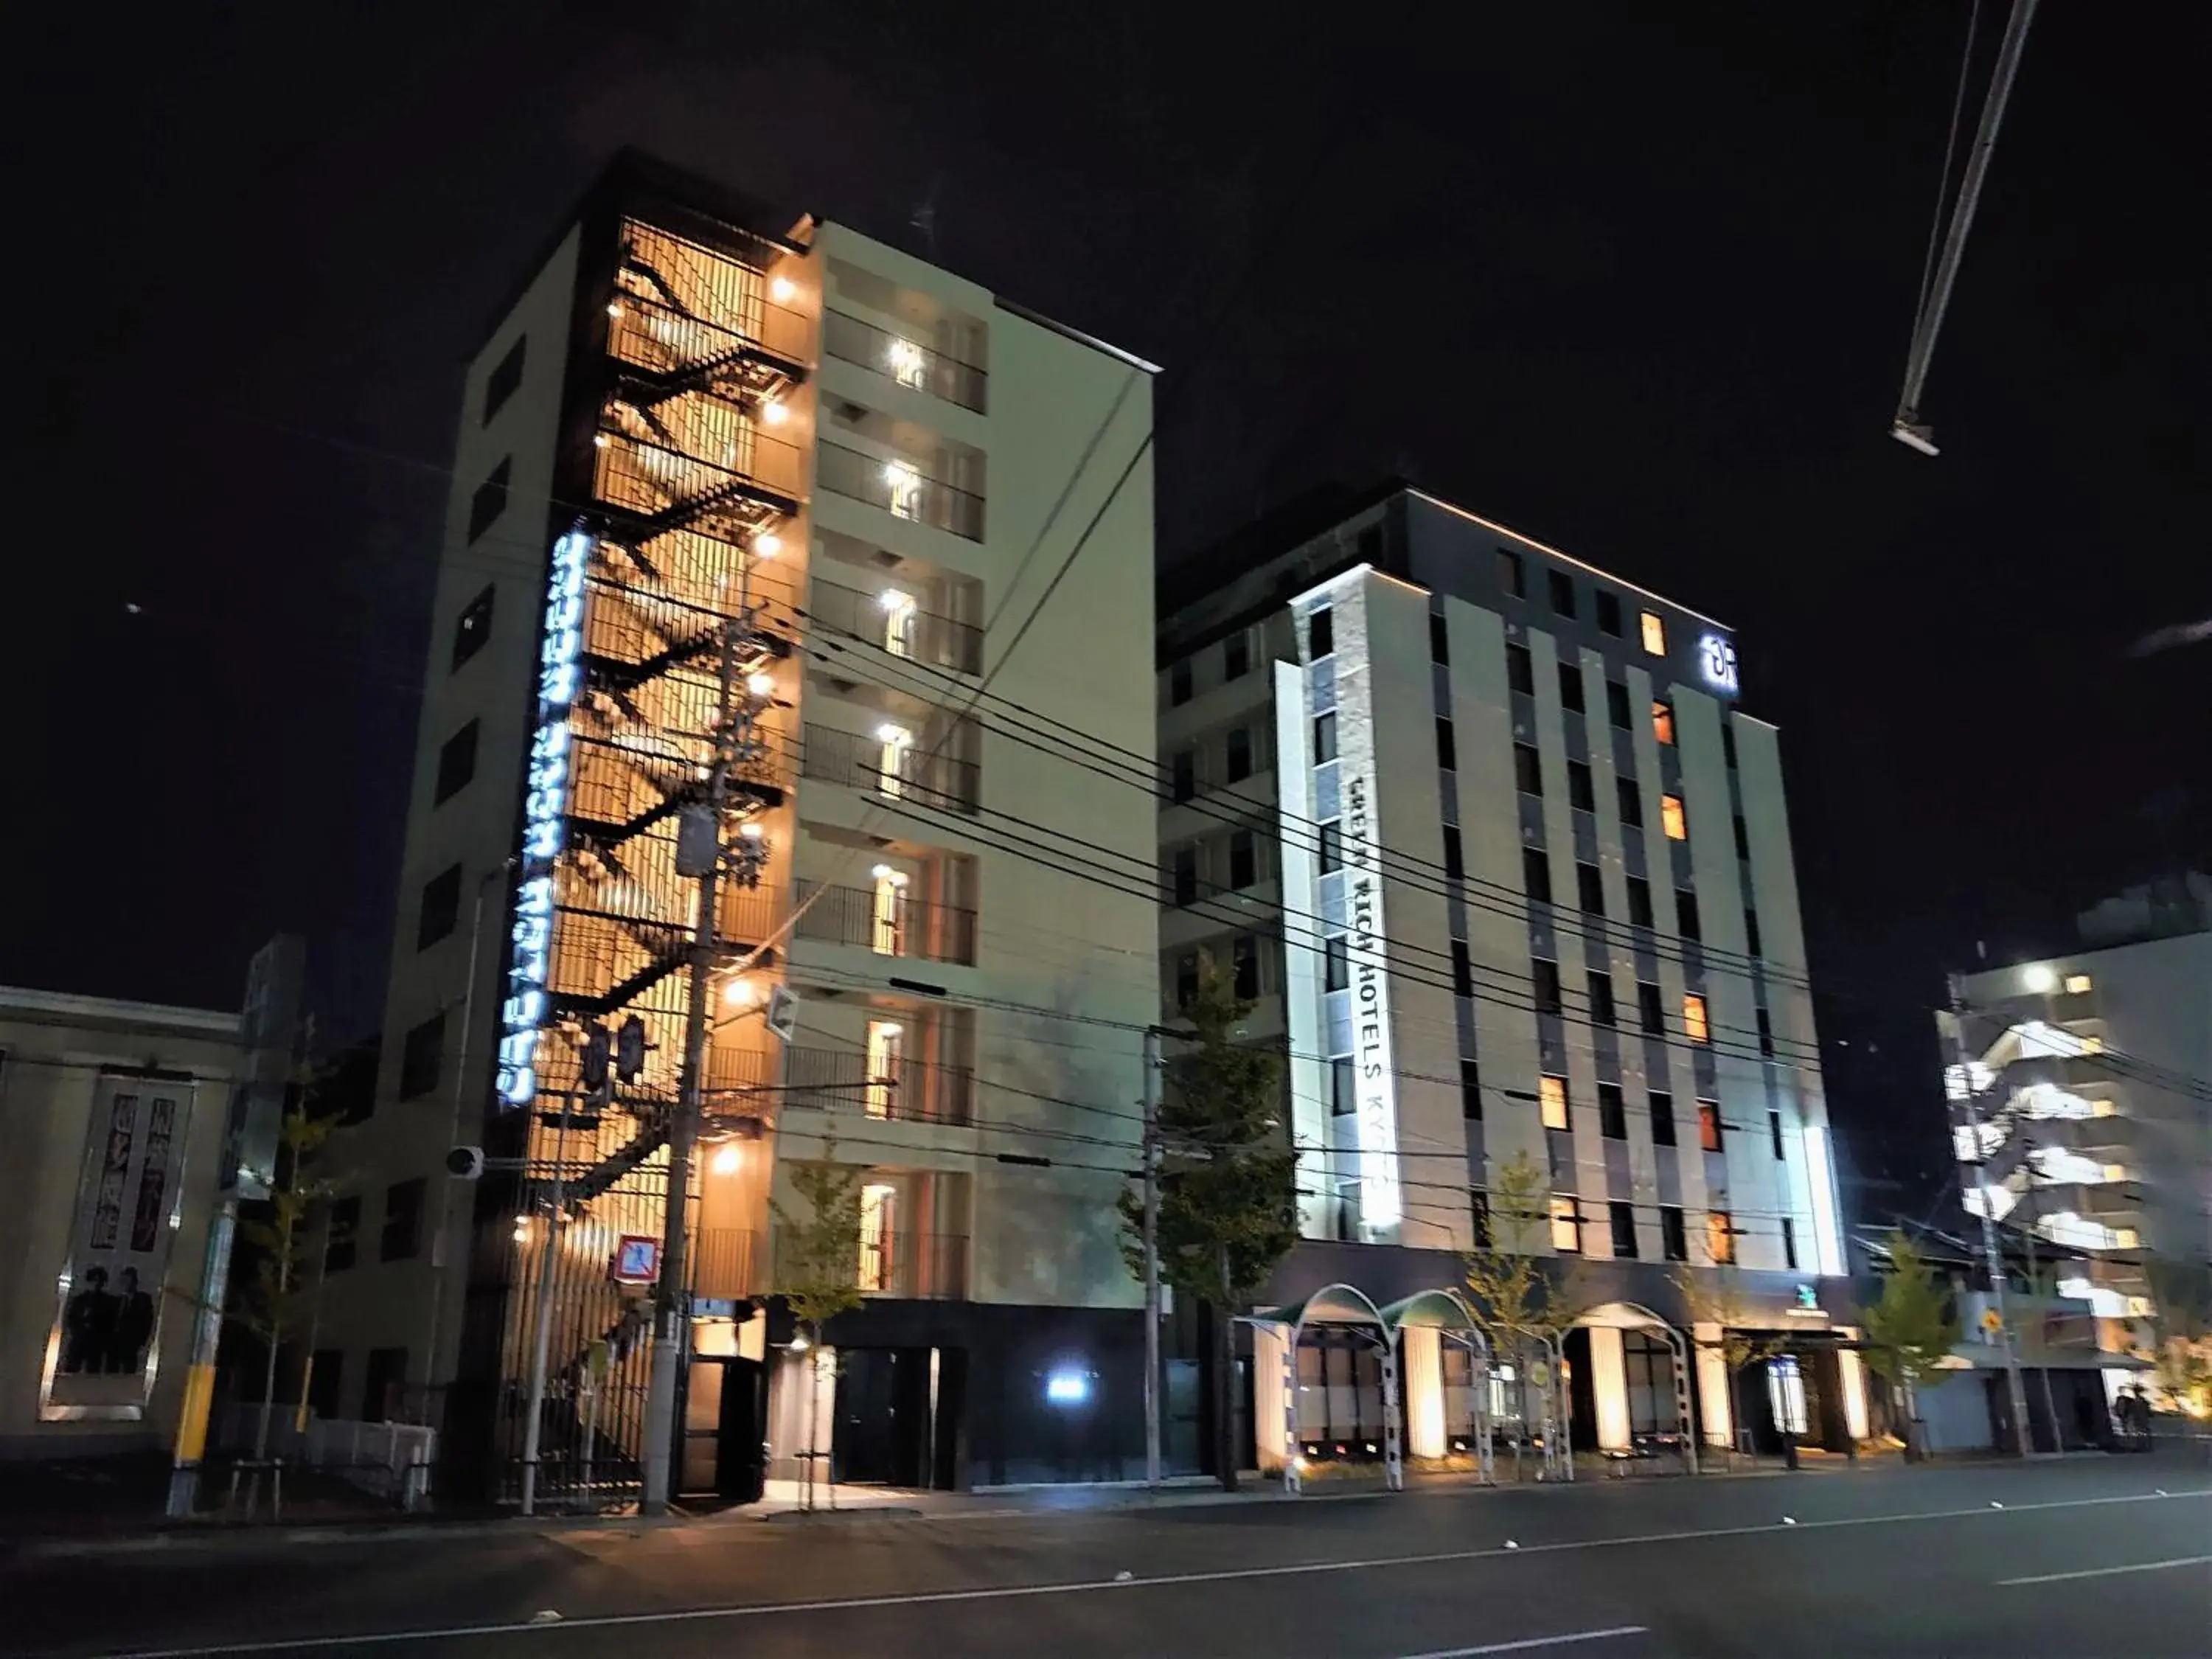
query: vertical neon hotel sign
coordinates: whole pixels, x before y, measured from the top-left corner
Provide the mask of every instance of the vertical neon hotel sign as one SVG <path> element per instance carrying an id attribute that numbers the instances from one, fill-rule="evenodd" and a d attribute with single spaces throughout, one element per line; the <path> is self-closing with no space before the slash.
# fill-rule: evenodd
<path id="1" fill-rule="evenodd" d="M 571 532 L 554 545 L 541 641 L 535 726 L 529 760 L 519 875 L 501 1020 L 497 1091 L 505 1105 L 525 1106 L 536 1096 L 535 1048 L 547 1010 L 555 898 L 555 867 L 562 848 L 571 776 L 569 713 L 580 688 L 585 574 L 592 542 L 582 532 Z"/>

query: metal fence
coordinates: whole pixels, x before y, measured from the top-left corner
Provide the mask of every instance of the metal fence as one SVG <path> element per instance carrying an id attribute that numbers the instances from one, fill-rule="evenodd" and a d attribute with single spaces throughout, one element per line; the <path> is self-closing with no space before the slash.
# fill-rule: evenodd
<path id="1" fill-rule="evenodd" d="M 306 1416 L 296 1404 L 278 1404 L 270 1407 L 268 1455 L 287 1468 L 325 1474 L 411 1511 L 425 1507 L 430 1499 L 438 1431 L 429 1426 Z M 254 1402 L 235 1401 L 224 1405 L 214 1417 L 210 1437 L 217 1449 L 243 1457 L 253 1455 L 258 1446 L 262 1406 Z"/>
<path id="2" fill-rule="evenodd" d="M 902 896 L 894 907 L 886 907 L 873 890 L 830 885 L 802 880 L 797 884 L 798 914 L 794 929 L 799 938 L 828 943 L 856 945 L 889 956 L 973 965 L 975 961 L 975 911 Z"/>

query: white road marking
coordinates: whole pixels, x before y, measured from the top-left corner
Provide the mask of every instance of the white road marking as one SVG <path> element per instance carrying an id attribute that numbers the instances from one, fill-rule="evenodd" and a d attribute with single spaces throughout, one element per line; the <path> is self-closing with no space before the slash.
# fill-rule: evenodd
<path id="1" fill-rule="evenodd" d="M 509 1622 L 119 1651 L 100 1659 L 213 1659 L 214 1656 L 398 1645 L 425 1641 L 526 1634 L 551 1636 L 581 1630 L 783 1616 L 792 1614 L 958 1603 L 1110 1591 L 1129 1594 L 1148 1589 L 1506 1559 L 1503 1548 L 1477 1548 L 1395 1557 L 1340 1559 L 1169 1574 L 1132 1581 L 1103 1579 L 611 1614 L 573 1616 L 555 1626 Z M 1781 1533 L 1776 1523 L 1758 1524 L 1522 1545 L 1517 1556 Z M 1800 1522 L 1798 1532 L 1928 1521 L 1991 1517 L 1986 1507 Z M 2160 1501 L 2147 1495 L 2133 1494 L 2018 1504 L 2002 1512 L 2008 1517 L 2034 1512 Z M 2212 1497 L 2212 1487 L 2170 1494 L 2166 1501 Z"/>
<path id="2" fill-rule="evenodd" d="M 1648 1632 L 1648 1626 L 1623 1626 L 1510 1641 L 1410 1656 L 1407 1659 L 1480 1659 L 1480 1656 L 1500 1655 L 1564 1644 L 1601 1640 Z"/>
<path id="3" fill-rule="evenodd" d="M 2075 1581 L 2109 1576 L 2212 1565 L 2212 1554 L 2095 1569 L 2087 1569 L 2007 1579 L 1997 1582 L 2001 1588 Z"/>

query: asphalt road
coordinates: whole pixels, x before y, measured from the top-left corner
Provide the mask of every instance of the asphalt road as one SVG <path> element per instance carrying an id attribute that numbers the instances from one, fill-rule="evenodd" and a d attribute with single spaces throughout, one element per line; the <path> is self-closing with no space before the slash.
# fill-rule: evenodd
<path id="1" fill-rule="evenodd" d="M 2212 1655 L 2212 1468 L 2118 1456 L 2045 1464 L 1630 1483 L 1088 1514 L 764 1525 L 736 1517 L 656 1530 L 619 1527 L 424 1540 L 168 1550 L 17 1562 L 0 1575 L 0 1650 L 10 1654 L 453 1655 L 459 1659 L 675 1659 L 841 1654 L 1064 1659 L 1139 1654 L 1346 1659 L 1471 1659 L 1494 1652 L 1598 1659 L 1808 1659 L 1816 1655 L 2161 1659 Z"/>

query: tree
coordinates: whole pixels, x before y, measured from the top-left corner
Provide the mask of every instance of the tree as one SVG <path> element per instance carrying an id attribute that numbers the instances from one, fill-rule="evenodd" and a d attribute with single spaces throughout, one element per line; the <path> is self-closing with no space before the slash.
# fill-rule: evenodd
<path id="1" fill-rule="evenodd" d="M 1492 1170 L 1486 1197 L 1488 1224 L 1463 1261 L 1463 1272 L 1473 1312 L 1495 1362 L 1511 1358 L 1525 1367 L 1533 1359 L 1545 1364 L 1588 1302 L 1580 1261 L 1552 1257 L 1547 1264 L 1552 1195 L 1548 1176 L 1524 1149 Z M 1543 1385 L 1547 1426 L 1555 1419 L 1558 1377 Z M 1547 1433 L 1547 1449 L 1558 1437 Z"/>
<path id="2" fill-rule="evenodd" d="M 1905 1409 L 1907 1455 L 1916 1459 L 1923 1455 L 1917 1409 L 1917 1387 L 1943 1367 L 1961 1334 L 1947 1285 L 1914 1245 L 1900 1232 L 1892 1231 L 1884 1247 L 1892 1265 L 1879 1298 L 1859 1315 L 1869 1344 L 1863 1358 L 1869 1368 L 1901 1390 Z"/>
<path id="3" fill-rule="evenodd" d="M 1755 1301 L 1747 1294 L 1739 1268 L 1731 1261 L 1717 1263 L 1706 1269 L 1679 1268 L 1672 1277 L 1691 1327 L 1692 1340 L 1700 1347 L 1717 1352 L 1723 1363 L 1731 1424 L 1735 1428 L 1731 1455 L 1742 1442 L 1741 1378 L 1750 1366 L 1787 1352 L 1789 1344 L 1783 1338 L 1753 1336 L 1747 1328 L 1761 1316 Z M 1716 1327 L 1719 1334 L 1710 1341 L 1698 1338 L 1695 1332 L 1704 1326 Z"/>
<path id="4" fill-rule="evenodd" d="M 791 1165 L 791 1184 L 805 1207 L 804 1214 L 795 1213 L 773 1197 L 769 1203 L 778 1224 L 773 1264 L 774 1291 L 784 1299 L 809 1344 L 806 1455 L 802 1465 L 802 1507 L 813 1507 L 813 1425 L 817 1418 L 823 1328 L 829 1321 L 862 1304 L 860 1264 L 864 1170 L 836 1163 L 835 1135 L 824 1135 L 820 1160 Z"/>
<path id="5" fill-rule="evenodd" d="M 1158 1127 L 1162 1158 L 1158 1247 L 1162 1281 L 1212 1309 L 1214 1398 L 1212 1424 L 1217 1474 L 1224 1491 L 1236 1491 L 1237 1460 L 1231 1431 L 1231 1318 L 1297 1241 L 1294 1195 L 1295 1158 L 1279 1121 L 1277 1056 L 1237 1040 L 1238 1029 L 1255 1005 L 1237 997 L 1231 976 L 1208 956 L 1201 959 L 1198 994 L 1184 1016 L 1193 1030 L 1189 1044 L 1167 1064 Z M 1142 1194 L 1125 1191 L 1120 1200 L 1125 1260 L 1141 1276 L 1144 1259 Z"/>
<path id="6" fill-rule="evenodd" d="M 2153 1309 L 2149 1322 L 2152 1341 L 2148 1355 L 2154 1364 L 2155 1379 L 2176 1406 L 2186 1408 L 2193 1400 L 2202 1410 L 2205 1394 L 2212 1391 L 2212 1263 L 2152 1257 L 2145 1261 Z"/>

